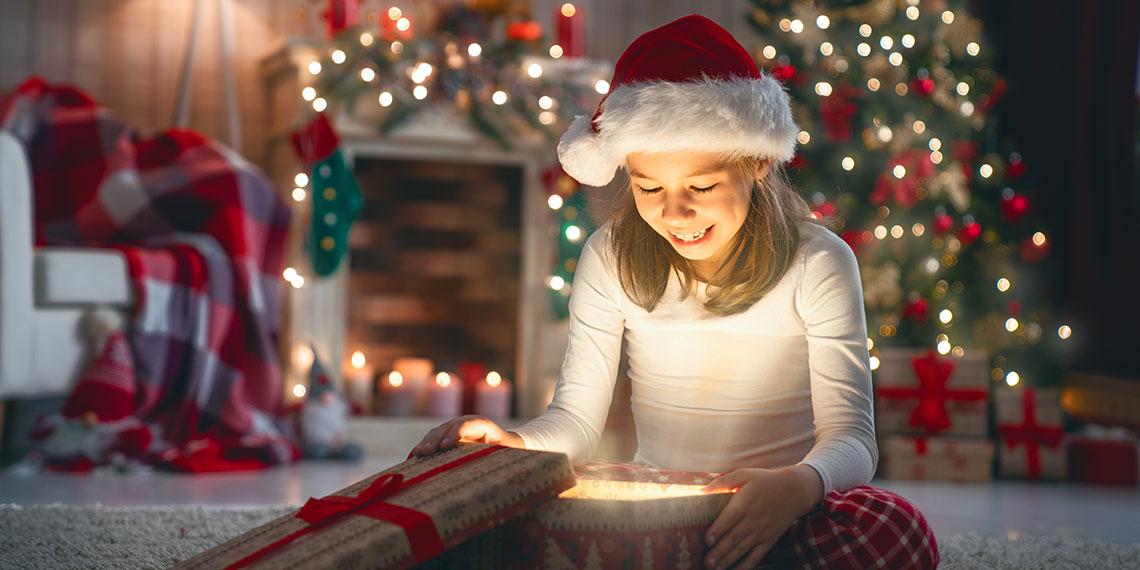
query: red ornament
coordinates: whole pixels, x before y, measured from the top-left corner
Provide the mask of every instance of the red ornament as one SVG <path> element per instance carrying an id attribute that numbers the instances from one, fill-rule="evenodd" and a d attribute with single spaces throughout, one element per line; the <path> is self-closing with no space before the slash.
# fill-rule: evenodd
<path id="1" fill-rule="evenodd" d="M 335 38 L 337 34 L 347 28 L 357 25 L 359 8 L 358 4 L 358 0 L 329 0 L 328 6 L 322 14 L 327 24 L 327 34 L 330 39 Z"/>
<path id="2" fill-rule="evenodd" d="M 817 219 L 822 219 L 830 217 L 834 215 L 836 211 L 835 206 L 829 202 L 823 202 L 823 203 L 813 208 L 812 212 L 814 217 Z"/>
<path id="3" fill-rule="evenodd" d="M 925 298 L 920 297 L 917 299 L 906 303 L 903 310 L 903 314 L 904 318 L 909 318 L 921 325 L 925 325 L 928 317 L 928 303 Z"/>
<path id="4" fill-rule="evenodd" d="M 563 48 L 563 56 L 569 58 L 584 56 L 584 35 L 585 31 L 584 14 L 581 8 L 569 3 L 564 3 L 555 8 L 556 44 Z"/>
<path id="5" fill-rule="evenodd" d="M 1030 236 L 1021 242 L 1021 255 L 1024 260 L 1028 262 L 1035 262 L 1040 261 L 1046 258 L 1050 250 L 1050 245 L 1048 240 L 1043 240 L 1042 244 L 1038 245 L 1033 241 L 1033 237 Z"/>
<path id="6" fill-rule="evenodd" d="M 882 205 L 892 200 L 905 209 L 917 202 L 917 191 L 921 180 L 932 176 L 934 172 L 934 166 L 931 161 L 929 153 L 916 149 L 912 149 L 897 155 L 889 161 L 886 171 L 880 174 L 876 182 L 876 186 L 870 196 L 870 200 L 877 205 Z M 902 179 L 896 178 L 893 173 L 895 167 L 902 165 L 907 172 Z"/>
<path id="7" fill-rule="evenodd" d="M 965 225 L 959 230 L 958 235 L 959 239 L 964 245 L 968 245 L 975 241 L 982 233 L 982 228 L 980 224 L 976 222 L 972 222 Z"/>
<path id="8" fill-rule="evenodd" d="M 770 75 L 782 83 L 786 83 L 790 80 L 795 77 L 797 71 L 795 67 L 789 64 L 787 65 L 782 65 L 778 64 L 770 68 Z"/>
<path id="9" fill-rule="evenodd" d="M 933 224 L 934 230 L 937 235 L 941 235 L 944 234 L 952 229 L 954 224 L 954 220 L 952 216 L 945 214 L 936 215 Z"/>
<path id="10" fill-rule="evenodd" d="M 864 238 L 865 231 L 857 230 L 848 230 L 841 233 L 841 237 L 849 246 L 855 255 L 859 255 L 865 243 Z"/>
<path id="11" fill-rule="evenodd" d="M 1019 154 L 1015 154 L 1010 157 L 1006 169 L 1006 178 L 1011 181 L 1020 178 L 1025 173 L 1025 166 Z"/>
<path id="12" fill-rule="evenodd" d="M 845 85 L 836 89 L 831 96 L 820 98 L 820 111 L 825 130 L 825 137 L 830 142 L 836 143 L 849 141 L 852 133 L 851 118 L 858 113 L 858 107 L 850 100 L 859 94 L 858 89 Z"/>
<path id="13" fill-rule="evenodd" d="M 513 41 L 532 42 L 541 38 L 542 34 L 541 26 L 536 21 L 522 21 L 509 23 L 506 30 L 506 35 L 508 39 Z"/>
<path id="14" fill-rule="evenodd" d="M 1007 310 L 1011 316 L 1016 317 L 1020 312 L 1021 308 L 1021 304 L 1018 300 L 1014 299 L 1008 303 Z"/>
<path id="15" fill-rule="evenodd" d="M 1022 195 L 1016 194 L 1009 199 L 1003 199 L 1001 206 L 1003 217 L 1011 223 L 1016 223 L 1027 213 L 1028 207 L 1028 200 Z"/>
<path id="16" fill-rule="evenodd" d="M 932 93 L 935 87 L 935 82 L 929 78 L 915 78 L 911 83 L 911 90 L 917 95 L 924 97 Z"/>
<path id="17" fill-rule="evenodd" d="M 953 141 L 952 146 L 951 157 L 960 163 L 967 185 L 972 182 L 973 174 L 972 164 L 978 156 L 977 145 L 970 141 Z"/>

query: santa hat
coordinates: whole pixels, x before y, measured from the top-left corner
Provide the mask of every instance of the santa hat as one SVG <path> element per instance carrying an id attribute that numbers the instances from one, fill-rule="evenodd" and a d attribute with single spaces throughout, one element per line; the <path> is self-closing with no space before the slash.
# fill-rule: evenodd
<path id="1" fill-rule="evenodd" d="M 101 422 L 118 421 L 133 415 L 137 388 L 134 362 L 127 340 L 121 330 L 114 330 L 109 332 L 98 356 L 91 362 L 73 390 L 60 413 L 67 418 L 79 418 L 92 414 Z"/>
<path id="2" fill-rule="evenodd" d="M 593 117 L 578 116 L 558 144 L 559 160 L 567 173 L 585 185 L 602 186 L 609 183 L 630 152 L 658 153 L 690 150 L 717 153 L 735 157 L 758 156 L 785 163 L 793 158 L 798 128 L 793 120 L 788 96 L 782 84 L 759 71 L 750 54 L 723 28 L 701 15 L 689 15 L 643 34 L 626 49 L 616 64 L 609 92 L 600 103 Z"/>

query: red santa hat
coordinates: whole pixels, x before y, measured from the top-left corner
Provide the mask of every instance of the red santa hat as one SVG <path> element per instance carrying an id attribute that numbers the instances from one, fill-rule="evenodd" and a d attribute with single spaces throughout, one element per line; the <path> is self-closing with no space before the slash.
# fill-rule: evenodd
<path id="1" fill-rule="evenodd" d="M 117 330 L 109 333 L 98 356 L 91 362 L 73 390 L 61 412 L 65 418 L 79 418 L 92 414 L 101 422 L 118 421 L 133 415 L 137 387 L 134 363 L 128 343 L 122 331 Z"/>
<path id="2" fill-rule="evenodd" d="M 630 45 L 617 61 L 609 91 L 592 117 L 578 116 L 558 143 L 558 156 L 565 171 L 581 183 L 598 187 L 609 183 L 629 152 L 670 152 L 690 150 L 717 153 L 732 157 L 759 156 L 783 163 L 792 160 L 799 128 L 793 121 L 788 94 L 777 80 L 760 72 L 750 54 L 723 28 L 707 18 L 694 13 L 643 34 Z"/>

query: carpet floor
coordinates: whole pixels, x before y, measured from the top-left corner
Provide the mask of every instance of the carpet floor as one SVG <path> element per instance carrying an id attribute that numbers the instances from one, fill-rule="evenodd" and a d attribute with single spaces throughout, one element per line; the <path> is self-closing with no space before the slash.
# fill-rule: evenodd
<path id="1" fill-rule="evenodd" d="M 0 568 L 24 569 L 47 568 L 60 569 L 83 568 L 117 569 L 164 568 L 292 510 L 286 507 L 172 507 L 112 508 L 93 506 L 28 506 L 0 505 Z M 991 569 L 1085 568 L 1092 569 L 1132 569 L 1140 567 L 1140 543 L 1122 544 L 1090 539 L 1028 536 L 989 537 L 972 534 L 939 536 L 943 570 L 984 568 Z"/>

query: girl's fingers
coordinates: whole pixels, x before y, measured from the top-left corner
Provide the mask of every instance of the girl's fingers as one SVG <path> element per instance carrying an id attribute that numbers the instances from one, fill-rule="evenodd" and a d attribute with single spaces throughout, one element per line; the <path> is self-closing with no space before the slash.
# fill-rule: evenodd
<path id="1" fill-rule="evenodd" d="M 497 436 L 497 432 L 501 431 L 493 421 L 483 418 L 475 418 L 463 423 L 458 433 L 459 437 L 465 440 L 492 443 L 497 443 L 500 438 Z"/>
<path id="2" fill-rule="evenodd" d="M 423 438 L 419 444 L 413 450 L 413 455 L 421 456 L 433 454 L 437 449 L 443 434 L 446 429 L 450 427 L 450 421 L 430 430 Z"/>
<path id="3" fill-rule="evenodd" d="M 453 447 L 458 443 L 460 431 L 466 422 L 462 421 L 453 421 L 448 428 L 443 434 L 440 439 L 439 447 L 442 449 L 448 449 Z"/>
<path id="4" fill-rule="evenodd" d="M 706 568 L 727 568 L 747 554 L 755 544 L 754 534 L 744 520 L 740 520 L 717 542 L 706 558 Z"/>
<path id="5" fill-rule="evenodd" d="M 743 563 L 739 565 L 739 568 L 744 569 L 753 569 L 759 566 L 762 560 L 767 553 L 774 545 L 774 543 L 768 542 L 762 542 L 752 548 L 749 552 Z"/>

